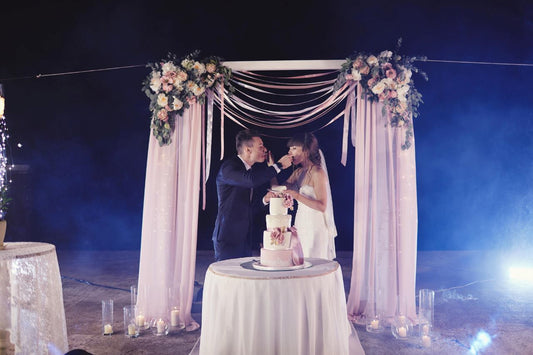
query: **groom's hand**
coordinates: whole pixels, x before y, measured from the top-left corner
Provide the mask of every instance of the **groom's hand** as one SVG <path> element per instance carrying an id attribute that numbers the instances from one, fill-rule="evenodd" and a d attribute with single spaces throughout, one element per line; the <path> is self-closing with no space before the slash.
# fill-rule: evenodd
<path id="1" fill-rule="evenodd" d="M 282 169 L 285 169 L 291 166 L 292 162 L 292 156 L 288 155 L 285 155 L 278 160 L 278 162 L 282 167 Z"/>

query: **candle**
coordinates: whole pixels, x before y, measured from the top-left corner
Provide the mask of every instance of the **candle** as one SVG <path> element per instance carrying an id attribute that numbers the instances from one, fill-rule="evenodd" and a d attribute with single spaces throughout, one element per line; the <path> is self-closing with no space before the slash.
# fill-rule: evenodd
<path id="1" fill-rule="evenodd" d="M 139 327 L 144 328 L 145 324 L 145 319 L 144 315 L 138 315 L 136 318 L 136 325 Z"/>
<path id="2" fill-rule="evenodd" d="M 404 337 L 406 337 L 407 333 L 407 329 L 404 327 L 402 326 L 398 328 L 398 335 L 403 338 Z"/>
<path id="3" fill-rule="evenodd" d="M 371 321 L 371 328 L 374 329 L 378 329 L 379 327 L 379 320 L 375 320 L 377 319 Z"/>
<path id="4" fill-rule="evenodd" d="M 429 325 L 426 324 L 422 326 L 422 334 L 424 335 L 428 335 L 429 333 Z"/>
<path id="5" fill-rule="evenodd" d="M 133 324 L 129 324 L 128 327 L 128 335 L 135 335 L 136 333 L 136 326 Z"/>
<path id="6" fill-rule="evenodd" d="M 178 326 L 179 324 L 179 310 L 175 309 L 174 308 L 171 312 L 171 326 Z"/>
<path id="7" fill-rule="evenodd" d="M 104 327 L 104 335 L 112 334 L 113 333 L 113 329 L 111 324 L 106 324 Z"/>
<path id="8" fill-rule="evenodd" d="M 157 322 L 157 333 L 160 334 L 164 333 L 165 329 L 165 322 L 161 319 L 160 318 Z"/>
<path id="9" fill-rule="evenodd" d="M 431 346 L 431 338 L 427 335 L 423 335 L 422 338 L 422 343 L 425 348 L 426 346 L 426 348 Z"/>

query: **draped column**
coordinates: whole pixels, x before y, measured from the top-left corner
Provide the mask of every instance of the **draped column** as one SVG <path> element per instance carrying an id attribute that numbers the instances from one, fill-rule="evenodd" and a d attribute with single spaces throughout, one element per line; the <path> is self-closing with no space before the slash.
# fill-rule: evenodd
<path id="1" fill-rule="evenodd" d="M 184 111 L 183 116 L 176 117 L 176 127 L 173 133 L 171 145 L 161 147 L 150 131 L 146 174 L 138 289 L 137 309 L 144 314 L 147 319 L 163 316 L 169 318 L 170 307 L 179 305 L 181 319 L 189 330 L 197 329 L 199 325 L 191 316 L 195 275 L 195 271 L 200 183 L 202 105 L 193 103 L 189 109 Z"/>
<path id="2" fill-rule="evenodd" d="M 417 226 L 416 171 L 414 141 L 410 149 L 402 150 L 401 145 L 405 138 L 406 128 L 392 127 L 388 124 L 388 112 L 384 115 L 382 111 L 383 105 L 360 98 L 361 88 L 359 87 L 355 133 L 355 185 L 354 208 L 354 250 L 350 292 L 348 297 L 347 308 L 350 319 L 362 323 L 376 311 L 389 320 L 400 312 L 415 321 L 416 317 L 415 282 L 416 275 Z"/>

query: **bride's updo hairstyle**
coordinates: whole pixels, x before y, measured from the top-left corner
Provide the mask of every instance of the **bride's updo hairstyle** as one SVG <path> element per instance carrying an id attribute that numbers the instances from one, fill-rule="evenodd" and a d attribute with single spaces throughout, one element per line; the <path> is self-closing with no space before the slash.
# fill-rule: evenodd
<path id="1" fill-rule="evenodd" d="M 317 138 L 311 133 L 297 133 L 288 141 L 287 146 L 289 148 L 292 146 L 298 146 L 302 147 L 302 151 L 307 154 L 309 160 L 315 165 L 321 166 L 321 160 L 319 151 L 319 147 Z"/>

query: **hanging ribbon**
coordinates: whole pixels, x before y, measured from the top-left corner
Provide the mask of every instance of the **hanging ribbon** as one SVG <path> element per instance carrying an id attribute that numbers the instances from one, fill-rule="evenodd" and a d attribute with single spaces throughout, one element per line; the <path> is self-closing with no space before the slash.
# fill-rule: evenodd
<path id="1" fill-rule="evenodd" d="M 202 166 L 202 170 L 203 174 L 202 179 L 202 210 L 205 210 L 206 204 L 206 179 L 207 181 L 206 174 L 206 157 L 205 152 L 206 154 L 205 139 L 205 108 L 203 105 L 201 108 L 201 144 Z M 209 98 L 209 93 L 208 96 Z"/>
<path id="2" fill-rule="evenodd" d="M 343 128 L 342 147 L 341 164 L 346 167 L 347 158 L 348 136 L 350 121 L 350 117 L 352 117 L 352 131 L 353 129 L 353 124 L 354 120 L 353 117 L 355 114 L 355 83 L 351 83 L 348 90 L 349 92 L 344 112 L 344 123 Z M 353 136 L 352 138 L 352 145 L 353 143 Z"/>
<path id="3" fill-rule="evenodd" d="M 220 97 L 221 107 L 220 105 L 221 115 L 220 130 L 221 138 L 220 136 L 221 144 L 221 151 L 220 160 L 222 160 L 224 156 L 224 105 L 225 101 L 224 92 L 224 88 L 222 84 L 219 84 L 218 86 Z"/>
<path id="4" fill-rule="evenodd" d="M 210 173 L 210 167 L 212 144 L 213 119 L 213 117 L 214 93 L 210 89 L 207 93 L 207 123 L 206 140 L 207 138 L 205 155 L 206 157 L 206 162 L 205 181 L 207 181 L 209 177 Z"/>

